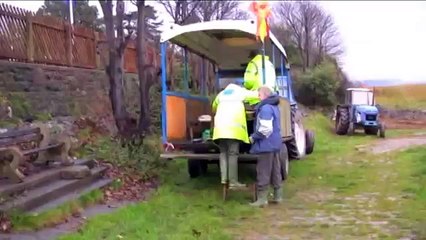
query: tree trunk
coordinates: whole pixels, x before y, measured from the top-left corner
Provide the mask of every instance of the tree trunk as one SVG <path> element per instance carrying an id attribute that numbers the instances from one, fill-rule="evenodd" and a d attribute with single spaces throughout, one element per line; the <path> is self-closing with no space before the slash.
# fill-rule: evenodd
<path id="1" fill-rule="evenodd" d="M 109 94 L 114 118 L 119 134 L 123 134 L 126 129 L 126 122 L 128 115 L 125 108 L 123 86 L 123 51 L 121 45 L 124 42 L 122 28 L 121 26 L 121 35 L 118 27 L 117 32 L 117 39 L 115 38 L 112 1 L 108 0 L 109 1 L 100 1 L 104 14 L 106 33 L 109 51 L 109 63 L 106 69 L 110 85 Z M 117 21 L 119 21 L 119 16 L 121 13 L 121 20 L 124 12 L 119 10 L 120 6 L 124 10 L 123 1 L 117 0 Z M 122 26 L 122 22 L 118 25 Z"/>
<path id="2" fill-rule="evenodd" d="M 145 27 L 145 15 L 144 11 L 145 5 L 145 0 L 138 0 L 137 3 L 138 12 L 137 27 L 137 47 L 138 69 L 139 84 L 140 100 L 140 108 L 139 123 L 138 128 L 140 132 L 144 135 L 144 134 L 148 133 L 150 126 L 150 118 L 149 111 L 150 107 L 149 100 L 149 90 L 150 86 L 147 82 L 145 71 L 145 53 L 144 49 L 145 45 L 145 39 L 143 34 Z"/>

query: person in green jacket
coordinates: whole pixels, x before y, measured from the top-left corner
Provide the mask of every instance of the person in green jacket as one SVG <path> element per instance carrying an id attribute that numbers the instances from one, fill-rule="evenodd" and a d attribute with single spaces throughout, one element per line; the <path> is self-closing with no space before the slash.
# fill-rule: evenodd
<path id="1" fill-rule="evenodd" d="M 212 105 L 213 114 L 215 112 L 213 135 L 212 140 L 218 143 L 220 151 L 220 157 L 221 183 L 226 184 L 229 180 L 229 188 L 236 188 L 246 186 L 238 182 L 238 160 L 239 148 L 241 141 L 248 144 L 250 143 L 247 129 L 246 114 L 244 105 L 244 101 L 249 101 L 254 99 L 258 99 L 258 95 L 257 91 L 249 91 L 243 87 L 233 83 L 231 83 L 217 95 Z"/>
<path id="2" fill-rule="evenodd" d="M 259 50 L 255 50 L 250 53 L 251 60 L 247 65 L 244 76 L 244 86 L 247 90 L 256 91 L 262 86 L 264 85 L 270 88 L 274 93 L 276 90 L 276 75 L 275 68 L 272 62 L 270 61 L 269 56 L 265 56 L 265 83 L 263 83 L 262 55 Z M 260 102 L 259 98 L 250 101 L 249 104 L 254 105 Z"/>

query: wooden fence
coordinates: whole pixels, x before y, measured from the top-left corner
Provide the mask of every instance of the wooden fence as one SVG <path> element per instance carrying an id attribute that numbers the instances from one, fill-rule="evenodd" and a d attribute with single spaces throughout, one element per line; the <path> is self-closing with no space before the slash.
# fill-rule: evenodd
<path id="1" fill-rule="evenodd" d="M 97 32 L 92 29 L 76 25 L 72 26 L 67 22 L 61 19 L 50 16 L 37 16 L 35 13 L 19 8 L 2 3 L 0 5 L 0 58 L 12 61 L 46 64 L 93 69 L 104 69 L 108 60 L 108 50 L 106 40 L 104 33 Z M 131 41 L 125 50 L 124 63 L 125 72 L 137 73 L 137 59 L 135 43 Z M 145 49 L 146 55 L 146 62 L 158 66 L 159 62 L 159 55 L 156 47 L 150 46 Z"/>
<path id="2" fill-rule="evenodd" d="M 108 62 L 108 48 L 105 34 L 101 32 L 97 32 L 92 29 L 76 25 L 71 26 L 70 23 L 59 18 L 50 16 L 37 16 L 35 13 L 19 8 L 2 3 L 0 5 L 0 59 L 11 61 L 54 65 L 92 69 L 104 69 Z M 193 85 L 193 89 L 200 90 L 201 86 L 202 72 L 202 63 L 201 58 L 190 53 L 190 67 L 191 65 L 190 80 Z M 130 41 L 124 52 L 124 71 L 130 73 L 137 73 L 137 59 L 136 46 L 134 41 Z M 179 58 L 173 50 L 169 48 L 167 59 L 167 71 L 172 89 L 176 86 L 175 77 L 179 69 L 173 70 L 175 63 Z M 160 63 L 160 55 L 157 46 L 147 44 L 145 48 L 145 63 L 151 64 L 155 67 L 159 67 Z M 215 80 L 214 69 L 211 64 L 205 64 L 206 82 L 207 88 L 210 92 L 214 87 Z"/>

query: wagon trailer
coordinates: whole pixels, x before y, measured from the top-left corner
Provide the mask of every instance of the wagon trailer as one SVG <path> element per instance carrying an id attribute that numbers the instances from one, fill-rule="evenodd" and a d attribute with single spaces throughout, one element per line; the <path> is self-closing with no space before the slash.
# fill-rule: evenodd
<path id="1" fill-rule="evenodd" d="M 292 89 L 292 82 L 290 72 L 290 67 L 285 50 L 271 31 L 263 46 L 256 39 L 257 24 L 255 20 L 219 20 L 182 25 L 173 25 L 162 33 L 160 42 L 161 48 L 161 57 L 162 107 L 161 111 L 162 123 L 162 138 L 165 149 L 160 158 L 167 159 L 186 159 L 188 164 L 188 172 L 191 178 L 195 178 L 205 173 L 210 163 L 218 164 L 219 148 L 210 138 L 210 131 L 213 127 L 213 117 L 209 95 L 215 96 L 219 90 L 225 88 L 228 83 L 242 80 L 246 67 L 250 60 L 250 52 L 264 47 L 265 55 L 269 56 L 276 69 L 276 79 L 277 93 L 280 97 L 279 107 L 281 116 L 281 132 L 283 147 L 281 158 L 285 167 L 284 180 L 288 173 L 288 159 L 301 159 L 313 152 L 314 144 L 314 133 L 304 128 L 302 115 L 298 108 Z M 183 56 L 183 92 L 167 88 L 171 77 L 167 75 L 167 51 L 170 43 L 181 47 Z M 189 68 L 188 59 L 189 52 L 202 58 L 200 88 L 198 94 L 194 94 L 189 91 Z M 249 154 L 250 144 L 241 143 L 240 148 L 239 163 L 256 163 L 256 157 Z M 207 81 L 206 62 L 214 65 L 214 91 L 207 93 Z M 254 110 L 247 106 L 246 110 L 249 135 L 253 130 Z"/>

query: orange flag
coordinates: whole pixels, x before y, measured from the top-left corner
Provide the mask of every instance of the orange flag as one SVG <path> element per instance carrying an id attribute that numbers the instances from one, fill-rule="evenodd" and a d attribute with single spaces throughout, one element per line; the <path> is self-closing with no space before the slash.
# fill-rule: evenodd
<path id="1" fill-rule="evenodd" d="M 268 1 L 253 1 L 250 6 L 250 11 L 252 11 L 257 17 L 257 38 L 264 42 L 265 37 L 269 36 L 269 27 L 268 18 L 271 14 L 271 10 Z"/>

